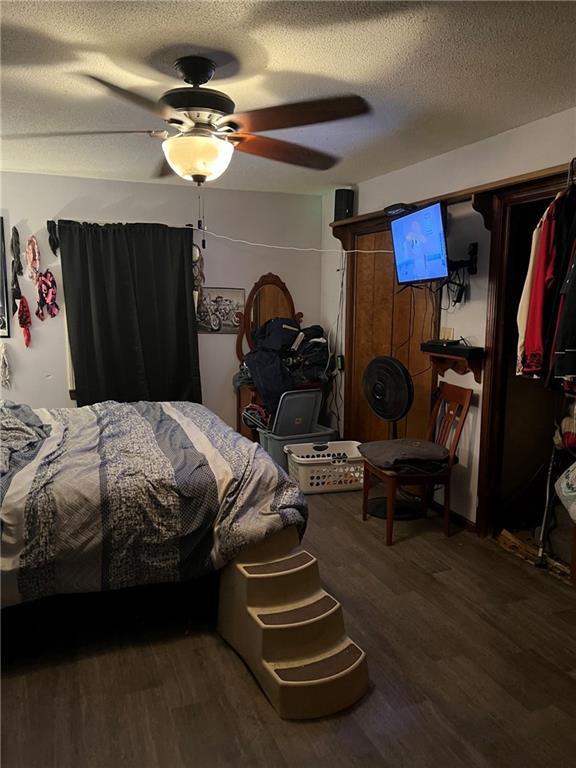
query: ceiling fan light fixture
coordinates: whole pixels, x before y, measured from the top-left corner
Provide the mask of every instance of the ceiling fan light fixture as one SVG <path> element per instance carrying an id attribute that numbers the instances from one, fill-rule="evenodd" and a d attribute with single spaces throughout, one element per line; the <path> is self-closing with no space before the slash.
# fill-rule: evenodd
<path id="1" fill-rule="evenodd" d="M 166 160 L 174 172 L 181 178 L 198 183 L 215 180 L 223 174 L 229 166 L 235 146 L 228 140 L 212 135 L 185 135 L 171 137 L 162 142 L 162 146 Z"/>

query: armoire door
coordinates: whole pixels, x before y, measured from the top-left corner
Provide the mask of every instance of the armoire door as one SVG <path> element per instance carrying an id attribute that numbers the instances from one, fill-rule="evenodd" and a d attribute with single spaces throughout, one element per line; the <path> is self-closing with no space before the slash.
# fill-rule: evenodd
<path id="1" fill-rule="evenodd" d="M 420 343 L 438 336 L 439 304 L 428 288 L 415 286 L 407 287 L 399 286 L 396 280 L 390 231 L 355 235 L 355 251 L 348 255 L 347 329 L 345 357 L 347 369 L 345 392 L 345 434 L 347 438 L 364 442 L 392 437 L 391 426 L 373 413 L 363 393 L 362 380 L 365 368 L 372 359 L 382 355 L 395 357 L 403 363 L 412 375 L 414 390 L 414 402 L 407 416 L 398 423 L 398 437 L 425 437 L 431 409 L 432 393 L 435 380 L 429 355 L 420 350 Z M 362 251 L 385 251 L 373 253 L 362 253 Z"/>

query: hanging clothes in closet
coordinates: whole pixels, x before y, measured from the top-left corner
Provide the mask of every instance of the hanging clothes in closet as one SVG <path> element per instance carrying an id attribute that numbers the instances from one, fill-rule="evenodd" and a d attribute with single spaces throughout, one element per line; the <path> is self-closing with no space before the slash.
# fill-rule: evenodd
<path id="1" fill-rule="evenodd" d="M 562 379 L 572 385 L 576 383 L 576 185 L 572 167 L 567 188 L 558 194 L 546 210 L 533 233 L 529 265 L 517 315 L 518 333 L 517 374 L 545 379 L 548 384 L 553 377 Z"/>
<path id="2" fill-rule="evenodd" d="M 574 217 L 572 223 L 568 240 L 570 252 L 569 265 L 560 291 L 561 297 L 561 311 L 559 315 L 556 336 L 554 343 L 555 368 L 554 373 L 556 378 L 567 380 L 576 386 L 576 217 Z"/>

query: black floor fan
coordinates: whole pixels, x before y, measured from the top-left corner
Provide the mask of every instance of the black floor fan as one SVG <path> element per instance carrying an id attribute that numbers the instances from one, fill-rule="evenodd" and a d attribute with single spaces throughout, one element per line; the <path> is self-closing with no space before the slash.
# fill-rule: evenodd
<path id="1" fill-rule="evenodd" d="M 410 373 L 400 361 L 392 357 L 380 356 L 372 360 L 365 369 L 363 376 L 363 389 L 364 395 L 373 412 L 384 421 L 392 423 L 392 439 L 397 439 L 397 423 L 407 415 L 413 403 L 414 393 L 413 385 Z"/>
<path id="2" fill-rule="evenodd" d="M 407 414 L 412 406 L 414 398 L 414 390 L 411 376 L 405 365 L 395 358 L 387 356 L 380 356 L 372 360 L 365 369 L 363 376 L 363 393 L 372 411 L 383 420 L 392 424 L 392 439 L 397 439 L 397 425 Z M 419 501 L 415 502 L 412 496 L 404 491 L 399 490 L 394 515 L 396 519 L 414 519 L 420 515 Z M 386 519 L 386 497 L 376 497 L 369 501 L 369 515 Z"/>

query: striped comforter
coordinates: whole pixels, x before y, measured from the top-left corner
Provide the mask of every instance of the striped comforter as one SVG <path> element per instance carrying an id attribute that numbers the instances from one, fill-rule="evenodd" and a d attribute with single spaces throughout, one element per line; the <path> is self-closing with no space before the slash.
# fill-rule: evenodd
<path id="1" fill-rule="evenodd" d="M 293 523 L 303 532 L 306 520 L 306 503 L 298 488 L 259 446 L 240 436 L 203 406 L 185 402 L 140 402 L 127 404 L 110 401 L 76 409 L 35 409 L 5 401 L 0 402 L 1 439 L 2 604 L 11 604 L 53 594 L 117 589 L 131 586 L 188 579 L 222 567 L 242 549 Z"/>

